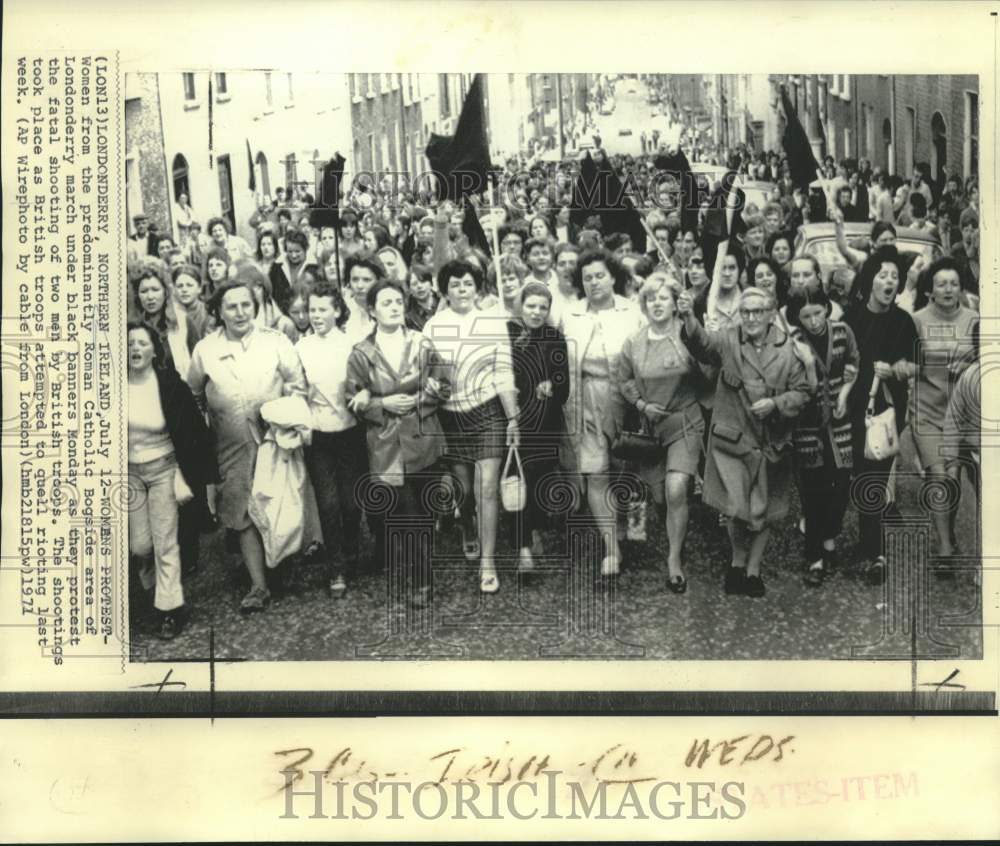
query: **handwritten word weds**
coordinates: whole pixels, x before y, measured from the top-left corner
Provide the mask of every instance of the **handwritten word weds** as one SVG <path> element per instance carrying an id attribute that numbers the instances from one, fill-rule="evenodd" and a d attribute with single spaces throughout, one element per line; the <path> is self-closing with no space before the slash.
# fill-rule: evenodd
<path id="1" fill-rule="evenodd" d="M 766 761 L 779 762 L 789 753 L 793 753 L 794 749 L 789 745 L 794 739 L 794 735 L 788 736 L 778 739 L 766 734 L 760 735 L 747 734 L 713 743 L 708 739 L 694 741 L 685 760 L 686 766 L 700 769 L 707 763 L 711 761 L 724 766 L 735 763 L 739 765 L 762 760 Z"/>

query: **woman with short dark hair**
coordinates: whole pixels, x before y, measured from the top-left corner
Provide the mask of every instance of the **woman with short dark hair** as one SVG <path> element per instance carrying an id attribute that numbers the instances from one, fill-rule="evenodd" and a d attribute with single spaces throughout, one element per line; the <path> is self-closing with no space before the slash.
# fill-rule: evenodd
<path id="1" fill-rule="evenodd" d="M 517 392 L 512 368 L 510 343 L 504 317 L 481 310 L 476 304 L 485 284 L 480 267 L 464 260 L 452 260 L 443 265 L 438 274 L 438 287 L 448 306 L 430 318 L 425 325 L 424 333 L 443 357 L 451 363 L 451 394 L 441 407 L 440 418 L 445 433 L 453 471 L 465 495 L 460 505 L 464 555 L 468 560 L 480 560 L 480 591 L 494 594 L 499 588 L 495 559 L 500 465 L 508 446 L 517 444 L 519 440 Z M 478 511 L 478 532 L 475 531 L 475 515 Z"/>
<path id="2" fill-rule="evenodd" d="M 584 296 L 563 312 L 560 327 L 566 337 L 569 359 L 570 388 L 565 411 L 574 464 L 592 514 L 599 521 L 614 524 L 616 517 L 609 495 L 610 479 L 624 468 L 611 454 L 611 444 L 622 428 L 626 403 L 616 378 L 622 348 L 626 340 L 643 326 L 645 321 L 637 307 L 623 295 L 630 276 L 610 252 L 600 249 L 585 252 L 580 258 L 573 275 L 574 285 Z M 600 570 L 602 576 L 612 578 L 618 575 L 622 557 L 618 536 L 615 530 L 604 538 Z"/>
<path id="3" fill-rule="evenodd" d="M 849 411 L 852 425 L 853 467 L 855 478 L 864 480 L 863 490 L 857 491 L 860 553 L 865 562 L 865 576 L 871 584 L 879 584 L 885 579 L 886 561 L 882 548 L 882 520 L 889 503 L 888 486 L 894 458 L 870 459 L 865 456 L 866 412 L 872 395 L 874 414 L 879 414 L 891 407 L 894 412 L 897 434 L 905 428 L 909 393 L 909 380 L 913 374 L 917 332 L 912 317 L 897 306 L 895 301 L 904 273 L 902 260 L 894 245 L 878 249 L 863 263 L 852 291 L 851 305 L 843 319 L 855 336 L 859 353 L 858 376 L 850 394 Z"/>

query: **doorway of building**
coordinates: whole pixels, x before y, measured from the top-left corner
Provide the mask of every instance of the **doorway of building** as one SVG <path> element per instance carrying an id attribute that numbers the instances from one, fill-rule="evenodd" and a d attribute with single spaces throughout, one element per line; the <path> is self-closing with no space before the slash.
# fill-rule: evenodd
<path id="1" fill-rule="evenodd" d="M 228 220 L 231 232 L 235 234 L 236 230 L 230 160 L 229 155 L 220 155 L 217 160 L 217 167 L 219 182 L 221 216 Z"/>

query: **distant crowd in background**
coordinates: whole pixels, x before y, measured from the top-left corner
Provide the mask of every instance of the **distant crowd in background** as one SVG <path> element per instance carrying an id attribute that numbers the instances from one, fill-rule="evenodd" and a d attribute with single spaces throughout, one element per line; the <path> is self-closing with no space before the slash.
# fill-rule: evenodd
<path id="1" fill-rule="evenodd" d="M 239 605 L 245 613 L 266 609 L 279 550 L 320 544 L 328 563 L 330 596 L 342 598 L 360 568 L 388 566 L 383 527 L 388 516 L 429 514 L 430 487 L 441 488 L 438 529 L 453 523 L 485 594 L 500 589 L 496 559 L 502 480 L 519 463 L 528 494 L 514 521 L 518 568 L 531 572 L 553 509 L 544 499 L 547 482 L 572 479 L 583 507 L 606 524 L 621 518 L 627 539 L 644 541 L 648 516 L 659 508 L 668 536 L 666 588 L 679 595 L 687 589 L 683 551 L 690 500 L 696 496 L 719 512 L 733 548 L 723 587 L 727 595 L 764 596 L 762 569 L 769 533 L 787 520 L 797 485 L 805 540 L 804 582 L 818 588 L 835 560 L 843 516 L 863 483 L 858 564 L 862 577 L 877 585 L 886 576 L 881 522 L 893 513 L 897 440 L 908 427 L 926 485 L 955 489 L 962 469 L 976 471 L 978 390 L 979 194 L 977 181 L 918 167 L 907 181 L 860 161 L 825 160 L 810 191 L 793 185 L 781 153 L 727 151 L 724 162 L 745 180 L 773 183 L 764 200 L 741 209 L 744 230 L 707 256 L 702 246 L 714 176 L 707 179 L 696 225 L 684 229 L 678 182 L 657 177 L 656 153 L 607 157 L 598 138 L 590 155 L 619 171 L 644 222 L 645 250 L 625 233 L 604 231 L 598 214 L 581 221 L 572 208 L 578 161 L 541 162 L 510 156 L 499 175 L 499 208 L 486 195 L 472 202 L 487 244 L 469 234 L 465 209 L 437 198 L 432 185 L 403 176 L 359 177 L 346 186 L 336 226 L 310 226 L 315 198 L 299 186 L 262 201 L 242 238 L 220 217 L 203 219 L 182 194 L 173 215 L 174 231 L 158 231 L 140 214 L 128 239 L 129 463 L 144 504 L 130 516 L 130 541 L 138 580 L 152 595 L 160 637 L 174 637 L 187 619 L 182 579 L 198 567 L 199 534 L 221 524 L 246 564 L 251 586 Z M 267 482 L 286 472 L 265 447 L 291 432 L 300 436 L 309 483 L 292 499 L 303 517 L 292 530 L 274 518 Z M 831 270 L 795 247 L 801 226 L 832 222 L 836 256 Z M 419 550 L 408 566 L 411 603 L 426 606 L 432 592 L 432 562 Z M 934 513 L 938 555 L 954 555 L 956 500 Z M 624 558 L 617 531 L 603 536 L 600 577 L 613 580 Z M 627 470 L 643 483 L 632 497 L 615 496 L 613 479 Z M 929 252 L 905 250 L 903 231 L 929 234 Z M 884 449 L 871 444 L 871 421 L 889 413 Z M 392 511 L 373 507 L 387 489 Z M 373 539 L 372 550 L 362 548 L 364 521 Z"/>

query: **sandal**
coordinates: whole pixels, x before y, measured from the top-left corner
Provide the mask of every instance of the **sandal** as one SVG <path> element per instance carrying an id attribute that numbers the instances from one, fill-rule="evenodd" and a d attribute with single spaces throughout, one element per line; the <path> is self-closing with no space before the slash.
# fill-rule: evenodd
<path id="1" fill-rule="evenodd" d="M 480 592 L 486 594 L 494 594 L 498 592 L 500 587 L 498 575 L 494 572 L 484 572 L 480 571 Z"/>
<path id="2" fill-rule="evenodd" d="M 669 576 L 668 583 L 668 587 L 674 594 L 682 594 L 686 592 L 687 588 L 687 581 L 685 576 L 680 575 Z"/>

